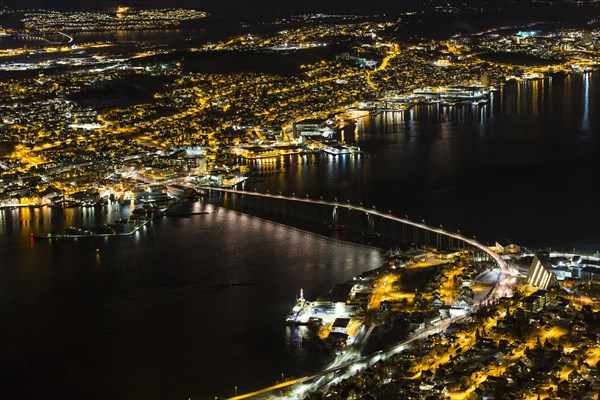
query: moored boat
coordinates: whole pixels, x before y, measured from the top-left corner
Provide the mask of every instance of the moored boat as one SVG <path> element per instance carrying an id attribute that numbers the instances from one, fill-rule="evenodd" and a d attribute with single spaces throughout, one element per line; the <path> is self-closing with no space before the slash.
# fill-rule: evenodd
<path id="1" fill-rule="evenodd" d="M 355 154 L 360 152 L 360 148 L 353 146 L 346 145 L 342 144 L 333 144 L 323 147 L 323 152 L 333 155 Z"/>
<path id="2" fill-rule="evenodd" d="M 296 302 L 292 309 L 286 317 L 286 323 L 294 325 L 295 324 L 308 324 L 310 321 L 310 315 L 311 303 L 306 300 L 303 295 L 303 289 L 301 289 L 299 297 L 296 298 Z"/>

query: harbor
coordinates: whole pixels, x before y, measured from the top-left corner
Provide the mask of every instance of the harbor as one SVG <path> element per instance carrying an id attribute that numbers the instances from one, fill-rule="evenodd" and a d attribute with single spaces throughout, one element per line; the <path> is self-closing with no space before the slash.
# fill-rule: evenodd
<path id="1" fill-rule="evenodd" d="M 67 227 L 64 232 L 51 232 L 44 235 L 35 234 L 31 234 L 32 238 L 53 240 L 58 239 L 74 239 L 92 237 L 103 237 L 130 236 L 136 233 L 143 228 L 149 223 L 158 218 L 166 215 L 169 207 L 157 207 L 139 208 L 133 209 L 130 217 L 126 219 L 119 219 L 112 223 L 108 223 L 92 227 Z"/>
<path id="2" fill-rule="evenodd" d="M 389 252 L 382 266 L 368 270 L 346 282 L 337 284 L 326 294 L 320 295 L 313 301 L 306 300 L 302 289 L 285 321 L 288 325 L 308 325 L 314 328 L 317 335 L 329 349 L 336 351 L 357 343 L 358 336 L 361 331 L 375 329 L 401 315 L 408 321 L 413 321 L 411 325 L 413 329 L 440 319 L 459 317 L 466 314 L 473 304 L 477 304 L 487 298 L 495 282 L 486 278 L 488 269 L 493 269 L 494 265 L 471 257 L 468 252 L 459 250 L 449 251 L 430 248 L 413 248 L 403 251 Z M 367 345 L 367 337 L 360 337 L 360 346 Z"/>

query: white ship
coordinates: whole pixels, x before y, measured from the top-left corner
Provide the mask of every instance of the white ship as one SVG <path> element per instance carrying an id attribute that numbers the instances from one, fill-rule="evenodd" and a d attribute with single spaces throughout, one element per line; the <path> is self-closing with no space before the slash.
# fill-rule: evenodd
<path id="1" fill-rule="evenodd" d="M 333 155 L 355 154 L 360 152 L 360 148 L 353 146 L 344 145 L 340 144 L 335 144 L 337 145 L 329 145 L 322 148 L 323 152 Z"/>
<path id="2" fill-rule="evenodd" d="M 286 316 L 286 324 L 308 324 L 310 321 L 311 308 L 312 304 L 305 299 L 303 295 L 303 289 L 301 289 L 299 298 L 297 296 L 296 302 L 290 313 Z"/>

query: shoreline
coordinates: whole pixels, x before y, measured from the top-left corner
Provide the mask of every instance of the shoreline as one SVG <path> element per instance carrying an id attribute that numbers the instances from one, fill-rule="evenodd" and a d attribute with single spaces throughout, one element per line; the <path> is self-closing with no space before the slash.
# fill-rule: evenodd
<path id="1" fill-rule="evenodd" d="M 105 237 L 126 236 L 130 236 L 139 231 L 143 227 L 144 227 L 149 223 L 157 219 L 166 215 L 165 210 L 161 210 L 155 215 L 136 226 L 132 230 L 128 232 L 102 233 L 94 233 L 82 235 L 77 235 L 62 233 L 49 233 L 46 235 L 36 235 L 31 232 L 31 237 L 37 239 L 45 239 L 49 240 L 56 239 L 73 239 L 93 237 Z"/>

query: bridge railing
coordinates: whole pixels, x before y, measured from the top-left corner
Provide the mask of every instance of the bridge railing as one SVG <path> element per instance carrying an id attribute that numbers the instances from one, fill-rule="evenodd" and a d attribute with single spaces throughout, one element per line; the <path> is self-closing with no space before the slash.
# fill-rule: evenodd
<path id="1" fill-rule="evenodd" d="M 374 207 L 371 209 L 361 205 L 357 205 L 335 201 L 330 201 L 322 199 L 314 199 L 307 197 L 286 196 L 281 194 L 262 193 L 260 192 L 208 186 L 200 186 L 196 188 L 205 192 L 229 193 L 259 198 L 264 198 L 304 204 L 311 204 L 329 206 L 362 212 L 371 216 L 376 216 L 386 220 L 396 222 L 439 235 L 442 235 L 448 238 L 460 241 L 477 249 L 486 255 L 495 262 L 502 272 L 509 273 L 509 269 L 506 261 L 484 244 L 479 242 L 474 238 L 472 238 L 440 228 L 434 227 L 426 224 L 395 216 L 389 212 L 387 213 L 378 210 Z"/>

